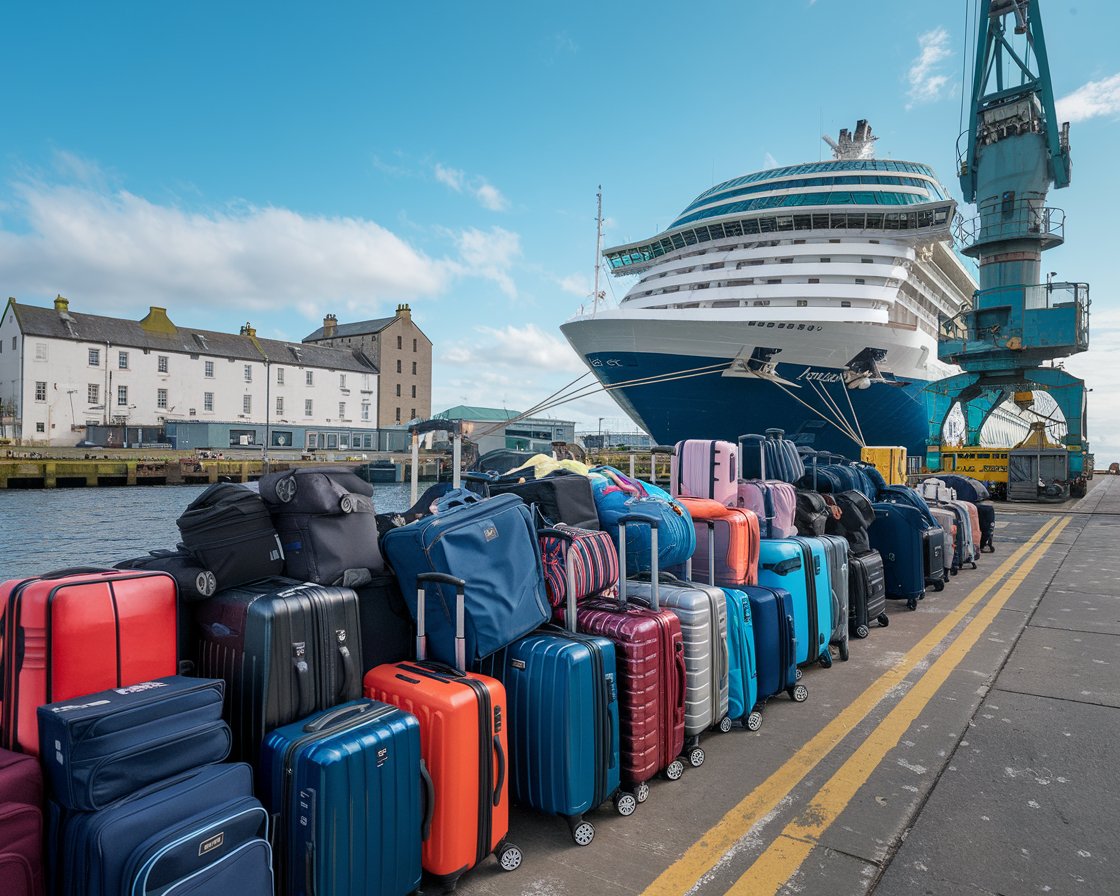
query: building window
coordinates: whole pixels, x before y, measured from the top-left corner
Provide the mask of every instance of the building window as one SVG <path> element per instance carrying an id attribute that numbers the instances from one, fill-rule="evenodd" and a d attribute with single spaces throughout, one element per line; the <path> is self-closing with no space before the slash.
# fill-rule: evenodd
<path id="1" fill-rule="evenodd" d="M 44 381 L 35 381 L 35 401 L 42 402 L 46 401 L 47 383 Z"/>
<path id="2" fill-rule="evenodd" d="M 416 397 L 416 387 L 414 384 L 411 388 L 411 397 L 415 399 Z"/>
<path id="3" fill-rule="evenodd" d="M 209 360 L 204 362 L 204 376 L 207 378 L 214 378 L 214 362 Z"/>
<path id="4" fill-rule="evenodd" d="M 278 367 L 276 370 L 276 383 L 279 385 L 284 385 L 285 381 L 285 371 L 283 367 Z"/>
<path id="5" fill-rule="evenodd" d="M 36 433 L 45 433 L 45 424 L 42 422 L 36 422 Z"/>
<path id="6" fill-rule="evenodd" d="M 307 369 L 305 377 L 305 382 L 307 386 L 313 386 L 313 371 Z"/>
<path id="7" fill-rule="evenodd" d="M 128 390 L 127 386 L 118 386 L 117 393 L 117 406 L 127 406 L 128 402 Z"/>
<path id="8" fill-rule="evenodd" d="M 159 373 L 168 373 L 169 367 L 169 360 L 168 356 L 160 355 L 157 358 L 157 368 Z"/>
<path id="9" fill-rule="evenodd" d="M 87 403 L 92 406 L 100 404 L 100 389 L 99 384 L 87 384 Z"/>
<path id="10" fill-rule="evenodd" d="M 100 349 L 88 349 L 88 366 L 97 367 L 100 365 Z"/>
<path id="11" fill-rule="evenodd" d="M 207 412 L 213 412 L 214 408 L 214 393 L 210 392 L 205 392 L 204 395 L 203 406 L 203 410 Z"/>
<path id="12" fill-rule="evenodd" d="M 396 370 L 397 374 L 402 373 L 402 362 L 399 358 L 396 362 Z"/>
<path id="13" fill-rule="evenodd" d="M 313 401 L 310 399 L 306 399 L 304 407 L 304 415 L 310 418 L 313 414 Z"/>
<path id="14" fill-rule="evenodd" d="M 398 406 L 395 411 L 395 423 L 399 425 L 401 422 L 401 410 Z"/>
<path id="15" fill-rule="evenodd" d="M 244 364 L 244 382 L 252 382 L 252 366 L 249 364 Z"/>
<path id="16" fill-rule="evenodd" d="M 128 352 L 122 351 L 118 353 L 118 369 L 128 369 L 129 365 L 129 357 Z"/>
<path id="17" fill-rule="evenodd" d="M 413 353 L 417 352 L 418 348 L 418 341 L 417 339 L 413 339 Z"/>
<path id="18" fill-rule="evenodd" d="M 412 374 L 415 375 L 417 374 L 417 362 L 413 361 L 415 362 L 412 362 Z"/>
<path id="19" fill-rule="evenodd" d="M 340 389 L 345 390 L 347 389 L 347 379 L 345 374 L 340 374 Z"/>
<path id="20" fill-rule="evenodd" d="M 345 419 L 346 417 L 346 402 L 339 402 L 338 409 L 338 415 L 340 420 Z"/>
<path id="21" fill-rule="evenodd" d="M 410 412 L 410 419 L 415 419 L 416 417 L 416 409 L 411 407 Z"/>
<path id="22" fill-rule="evenodd" d="M 167 407 L 168 398 L 166 389 L 157 389 L 157 408 L 166 409 Z"/>
<path id="23" fill-rule="evenodd" d="M 243 395 L 243 413 L 247 415 L 252 413 L 252 395 Z"/>
<path id="24" fill-rule="evenodd" d="M 396 397 L 401 397 L 401 384 L 397 383 L 399 384 L 396 384 Z"/>
<path id="25" fill-rule="evenodd" d="M 17 337 L 13 336 L 11 340 L 11 347 L 14 351 L 17 347 Z"/>
<path id="26" fill-rule="evenodd" d="M 400 350 L 403 348 L 403 340 L 401 335 L 397 335 L 397 349 Z"/>
<path id="27" fill-rule="evenodd" d="M 367 402 L 363 402 L 361 406 L 361 417 L 362 421 L 369 421 L 370 417 L 370 404 Z"/>
<path id="28" fill-rule="evenodd" d="M 48 361 L 48 351 L 47 344 L 43 343 L 35 343 L 35 361 Z"/>
<path id="29" fill-rule="evenodd" d="M 278 415 L 282 415 L 284 412 L 284 400 L 283 396 L 277 396 L 276 400 L 275 409 L 275 413 Z"/>

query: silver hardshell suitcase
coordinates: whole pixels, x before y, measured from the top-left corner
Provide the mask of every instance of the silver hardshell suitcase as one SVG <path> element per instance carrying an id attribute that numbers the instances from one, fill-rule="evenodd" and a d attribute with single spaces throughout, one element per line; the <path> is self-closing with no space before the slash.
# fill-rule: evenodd
<path id="1" fill-rule="evenodd" d="M 964 551 L 964 545 L 955 514 L 952 509 L 930 502 L 929 507 L 931 515 L 944 532 L 944 549 L 943 562 L 948 573 L 954 575 L 963 563 Z"/>
<path id="2" fill-rule="evenodd" d="M 962 568 L 967 562 L 973 569 L 977 568 L 976 561 L 979 557 L 980 553 L 973 536 L 971 516 L 967 503 L 957 500 L 946 502 L 944 506 L 954 509 L 958 519 L 958 530 L 964 533 L 965 552 L 962 556 Z"/>
<path id="3" fill-rule="evenodd" d="M 824 545 L 829 564 L 832 605 L 832 634 L 828 643 L 838 645 L 840 660 L 847 661 L 849 657 L 849 573 L 848 558 L 849 544 L 846 538 L 833 535 L 824 535 L 817 537 Z"/>
<path id="4" fill-rule="evenodd" d="M 732 728 L 728 713 L 729 679 L 727 640 L 726 598 L 721 587 L 679 579 L 666 573 L 660 574 L 658 588 L 660 607 L 674 613 L 679 619 L 683 636 L 686 674 L 685 724 L 685 753 L 690 764 L 697 768 L 704 760 L 704 751 L 699 745 L 699 735 L 712 727 L 725 732 Z M 652 588 L 649 581 L 629 581 L 627 585 L 627 597 L 631 601 L 648 607 Z M 655 567 L 650 576 L 659 576 L 659 571 Z"/>

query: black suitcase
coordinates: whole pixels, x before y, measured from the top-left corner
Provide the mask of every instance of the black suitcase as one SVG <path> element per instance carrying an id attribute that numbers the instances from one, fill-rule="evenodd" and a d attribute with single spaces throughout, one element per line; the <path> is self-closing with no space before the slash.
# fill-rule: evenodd
<path id="1" fill-rule="evenodd" d="M 407 604 L 402 596 L 396 576 L 392 574 L 375 576 L 370 583 L 355 588 L 358 601 L 361 635 L 360 644 L 360 669 L 364 673 L 379 665 L 399 662 L 412 659 L 415 651 L 415 625 Z"/>
<path id="2" fill-rule="evenodd" d="M 260 495 L 245 487 L 230 483 L 216 483 L 208 488 L 190 504 L 176 522 L 181 534 L 183 545 L 198 561 L 199 565 L 213 573 L 218 589 L 232 588 L 258 579 L 282 574 L 285 559 L 279 537 Z"/>
<path id="3" fill-rule="evenodd" d="M 528 478 L 489 478 L 484 484 L 488 494 L 492 496 L 508 493 L 517 494 L 526 504 L 535 505 L 548 527 L 563 524 L 584 529 L 596 530 L 600 528 L 591 482 L 588 477 L 568 472 L 555 472 L 539 479 L 532 479 L 532 471 L 525 471 Z"/>
<path id="4" fill-rule="evenodd" d="M 232 761 L 247 761 L 256 766 L 264 738 L 271 730 L 324 709 L 361 696 L 362 676 L 359 655 L 361 637 L 357 594 L 349 588 L 321 586 L 275 577 L 220 592 L 210 599 L 192 606 L 198 676 L 223 679 L 226 683 L 225 715 L 233 734 Z"/>
<path id="5" fill-rule="evenodd" d="M 995 508 L 991 503 L 982 501 L 975 504 L 979 517 L 979 522 L 981 534 L 980 552 L 994 553 Z"/>
<path id="6" fill-rule="evenodd" d="M 350 470 L 333 468 L 298 468 L 263 476 L 259 482 L 260 495 L 272 516 L 285 554 L 284 574 L 292 578 L 324 585 L 350 584 L 353 570 L 360 579 L 384 572 L 386 567 L 379 548 L 377 522 L 372 497 L 374 488 Z"/>
<path id="7" fill-rule="evenodd" d="M 890 623 L 886 610 L 886 586 L 883 560 L 877 549 L 849 556 L 849 634 L 857 638 L 868 637 L 870 621 L 877 621 L 880 626 L 885 627 Z"/>

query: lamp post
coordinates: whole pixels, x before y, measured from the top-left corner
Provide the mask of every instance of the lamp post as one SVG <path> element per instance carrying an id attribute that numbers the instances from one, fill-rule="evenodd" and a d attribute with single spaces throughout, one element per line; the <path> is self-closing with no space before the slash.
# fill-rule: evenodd
<path id="1" fill-rule="evenodd" d="M 602 423 L 604 418 L 600 417 L 598 419 L 598 447 L 600 451 L 603 451 L 604 449 L 602 438 Z"/>

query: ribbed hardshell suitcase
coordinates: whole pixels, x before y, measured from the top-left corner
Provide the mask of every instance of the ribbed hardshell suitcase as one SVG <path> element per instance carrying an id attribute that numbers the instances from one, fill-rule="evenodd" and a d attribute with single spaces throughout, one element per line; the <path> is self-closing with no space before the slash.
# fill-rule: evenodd
<path id="1" fill-rule="evenodd" d="M 503 681 L 509 706 L 510 791 L 513 802 L 565 819 L 576 845 L 589 845 L 595 834 L 594 825 L 582 817 L 612 797 L 618 813 L 629 816 L 637 805 L 632 794 L 620 792 L 619 731 L 615 645 L 606 638 L 576 632 L 577 590 L 569 580 L 565 619 L 570 627 L 544 626 L 483 661 L 481 671 Z M 571 526 L 542 530 L 542 538 L 555 539 L 561 546 L 572 543 Z M 570 580 L 574 577 L 573 564 L 564 562 Z"/>
<path id="2" fill-rule="evenodd" d="M 955 575 L 962 565 L 961 532 L 957 525 L 956 516 L 949 507 L 931 503 L 929 509 L 935 520 L 943 532 L 944 546 L 943 561 L 948 574 Z"/>
<path id="3" fill-rule="evenodd" d="M 233 733 L 232 759 L 256 765 L 266 733 L 315 712 L 361 696 L 360 629 L 357 595 L 352 589 L 303 583 L 281 578 L 271 578 L 219 592 L 215 597 L 194 606 L 194 626 L 198 647 L 197 674 L 226 681 L 226 716 Z"/>
<path id="4" fill-rule="evenodd" d="M 906 600 L 909 609 L 916 609 L 918 601 L 925 596 L 925 548 L 923 537 L 928 528 L 928 523 L 916 508 L 899 504 L 884 502 L 873 505 L 877 517 L 868 530 L 871 545 L 881 556 L 883 562 L 887 597 Z"/>
<path id="5" fill-rule="evenodd" d="M 173 577 L 160 571 L 64 570 L 33 578 L 10 580 L 0 585 L 2 700 L 0 723 L 0 746 L 37 755 L 39 751 L 37 706 L 173 674 L 178 671 L 176 586 Z"/>
<path id="6" fill-rule="evenodd" d="M 43 836 L 43 786 L 39 765 L 33 757 L 0 749 L 0 892 L 8 896 L 42 896 L 44 889 L 43 858 L 42 854 Z"/>
<path id="7" fill-rule="evenodd" d="M 818 661 L 826 668 L 831 665 L 831 657 L 828 644 L 832 634 L 832 600 L 828 566 L 822 542 L 813 538 L 791 537 L 792 538 L 763 540 L 760 555 L 759 584 L 785 590 L 791 595 L 795 630 L 797 664 L 802 665 Z"/>
<path id="8" fill-rule="evenodd" d="M 982 537 L 980 525 L 979 513 L 975 504 L 971 502 L 962 500 L 958 500 L 953 503 L 961 506 L 966 512 L 968 516 L 969 528 L 969 548 L 971 552 L 973 561 L 979 558 Z"/>
<path id="9" fill-rule="evenodd" d="M 842 661 L 849 660 L 849 593 L 850 587 L 849 546 L 845 537 L 825 535 L 818 537 L 825 549 L 829 567 L 829 583 L 831 591 L 832 621 L 832 631 L 829 642 L 838 646 L 839 654 Z"/>
<path id="10" fill-rule="evenodd" d="M 40 741 L 49 746 L 42 759 L 51 799 L 69 810 L 93 811 L 148 786 L 194 768 L 223 761 L 231 748 L 230 726 L 222 719 L 224 684 L 221 680 L 171 676 L 120 688 L 111 689 L 38 707 Z"/>
<path id="11" fill-rule="evenodd" d="M 763 586 L 743 586 L 750 604 L 756 651 L 758 709 L 770 698 L 785 691 L 795 703 L 807 700 L 808 692 L 805 686 L 799 683 L 800 671 L 797 667 L 795 629 L 791 594 L 783 589 Z"/>
<path id="12" fill-rule="evenodd" d="M 417 718 L 393 706 L 364 698 L 339 705 L 269 733 L 263 750 L 260 789 L 267 791 L 266 803 L 276 821 L 277 871 L 280 892 L 289 896 L 314 896 L 318 894 L 359 894 L 363 896 L 403 896 L 416 890 L 421 880 L 421 845 L 435 804 L 429 777 L 421 759 L 420 734 Z"/>
<path id="13" fill-rule="evenodd" d="M 734 443 L 714 440 L 687 440 L 677 443 L 671 462 L 670 493 L 679 498 L 697 498 L 714 500 L 726 506 L 734 505 L 737 493 L 737 482 L 739 474 L 738 448 Z"/>
<path id="14" fill-rule="evenodd" d="M 615 586 L 618 580 L 618 551 L 607 533 L 599 529 L 591 530 L 557 524 L 555 528 L 538 533 L 548 599 L 553 608 L 563 607 L 569 602 L 567 589 L 570 583 L 575 590 L 574 597 L 576 601 L 595 595 Z"/>
<path id="15" fill-rule="evenodd" d="M 161 896 L 165 894 L 264 896 L 273 893 L 272 853 L 267 838 L 268 814 L 252 794 L 252 770 L 245 764 L 211 765 L 165 780 L 96 812 L 63 813 L 57 843 L 60 866 L 58 896 Z"/>
<path id="16" fill-rule="evenodd" d="M 889 618 L 886 613 L 886 587 L 883 560 L 877 550 L 870 550 L 861 554 L 849 554 L 849 635 L 860 639 L 868 637 L 871 620 L 876 620 L 881 627 L 889 626 Z"/>
<path id="17" fill-rule="evenodd" d="M 971 522 L 967 509 L 958 502 L 954 501 L 943 505 L 938 508 L 952 519 L 955 532 L 954 545 L 954 559 L 958 568 L 968 565 L 976 569 L 975 558 L 976 553 L 972 540 Z M 936 509 L 931 507 L 931 514 Z"/>
<path id="18" fill-rule="evenodd" d="M 683 641 L 678 616 L 667 610 L 646 608 L 626 602 L 625 555 L 620 553 L 620 592 L 618 600 L 594 599 L 583 603 L 577 612 L 580 631 L 605 637 L 615 643 L 618 679 L 620 727 L 621 777 L 624 786 L 631 787 L 639 803 L 649 795 L 648 781 L 662 771 L 672 780 L 678 779 L 685 769 L 679 757 L 684 747 L 685 695 L 686 672 Z M 625 530 L 627 523 L 651 525 L 649 516 L 638 514 L 622 517 L 619 522 Z M 655 520 L 651 541 L 652 551 L 658 550 Z"/>
<path id="19" fill-rule="evenodd" d="M 423 869 L 441 884 L 453 887 L 460 876 L 495 853 L 503 870 L 514 871 L 521 863 L 521 851 L 506 839 L 509 818 L 508 745 L 508 706 L 505 688 L 497 678 L 460 670 L 466 662 L 465 607 L 465 581 L 444 573 L 424 573 L 418 576 L 417 660 L 377 666 L 364 676 L 364 696 L 400 707 L 419 720 L 421 753 L 432 782 L 435 806 L 421 855 Z M 430 602 L 422 592 L 429 582 L 454 588 L 455 651 L 459 668 L 427 660 L 428 646 L 425 606 Z"/>
<path id="20" fill-rule="evenodd" d="M 692 516 L 697 545 L 692 556 L 693 567 L 707 569 L 709 554 L 709 538 L 714 538 L 715 584 L 724 587 L 738 588 L 744 584 L 756 584 L 760 535 L 758 518 L 752 511 L 737 507 L 727 507 L 714 500 L 682 498 L 681 502 Z"/>

